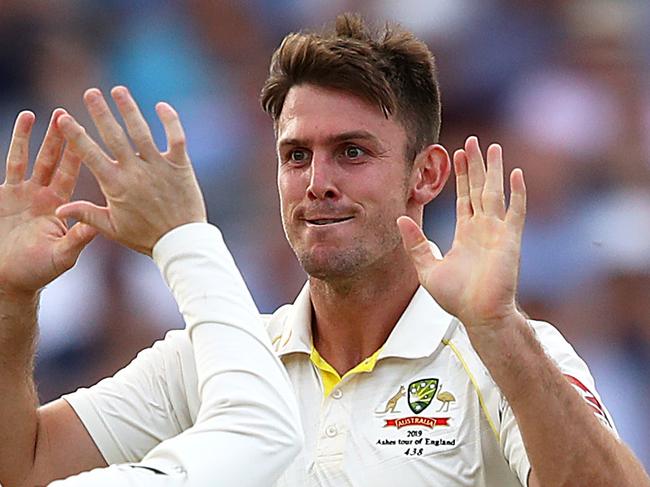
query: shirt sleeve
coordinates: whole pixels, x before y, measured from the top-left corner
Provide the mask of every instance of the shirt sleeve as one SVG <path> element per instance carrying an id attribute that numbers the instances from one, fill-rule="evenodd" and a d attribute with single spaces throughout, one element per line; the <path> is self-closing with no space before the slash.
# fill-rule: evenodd
<path id="1" fill-rule="evenodd" d="M 127 366 L 114 375 L 89 388 L 82 388 L 63 397 L 73 408 L 108 464 L 140 461 L 153 448 L 161 442 L 178 434 L 193 425 L 198 407 L 197 380 L 191 344 L 184 331 L 169 331 L 164 340 L 156 342 L 151 348 L 144 350 Z"/>
<path id="2" fill-rule="evenodd" d="M 274 353 L 254 303 L 217 228 L 207 224 L 189 224 L 175 229 L 160 240 L 154 248 L 153 257 L 170 287 L 184 317 L 194 353 L 198 382 L 198 391 L 201 403 L 195 424 L 180 434 L 157 445 L 138 463 L 99 469 L 52 484 L 61 487 L 81 485 L 142 485 L 146 476 L 146 485 L 158 486 L 177 485 L 187 486 L 220 485 L 256 486 L 273 484 L 297 454 L 302 445 L 302 430 L 295 396 L 286 371 Z"/>
<path id="3" fill-rule="evenodd" d="M 530 320 L 530 324 L 533 328 L 546 354 L 550 357 L 587 404 L 592 410 L 595 416 L 617 436 L 618 436 L 613 420 L 604 405 L 595 387 L 595 382 L 586 364 L 556 328 L 545 322 Z M 505 457 L 513 471 L 518 477 L 522 485 L 527 485 L 530 465 L 524 445 L 522 437 L 513 412 L 506 399 L 502 397 L 499 409 L 501 446 Z"/>

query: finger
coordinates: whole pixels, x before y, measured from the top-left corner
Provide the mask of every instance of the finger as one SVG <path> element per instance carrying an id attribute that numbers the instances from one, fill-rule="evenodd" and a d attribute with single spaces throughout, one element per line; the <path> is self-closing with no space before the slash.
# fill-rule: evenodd
<path id="1" fill-rule="evenodd" d="M 59 262 L 62 269 L 67 270 L 74 266 L 81 252 L 94 238 L 98 233 L 97 229 L 84 223 L 79 222 L 74 225 L 61 240 L 58 241 L 56 250 Z"/>
<path id="2" fill-rule="evenodd" d="M 518 168 L 513 170 L 510 176 L 510 181 L 511 191 L 509 205 L 506 215 L 505 221 L 511 226 L 513 227 L 520 239 L 523 233 L 526 213 L 526 190 L 523 171 Z"/>
<path id="3" fill-rule="evenodd" d="M 67 203 L 57 208 L 55 213 L 58 218 L 64 219 L 71 218 L 90 226 L 109 238 L 113 238 L 115 234 L 110 218 L 110 210 L 106 207 L 102 207 L 86 201 L 74 201 L 76 202 Z"/>
<path id="4" fill-rule="evenodd" d="M 113 115 L 101 91 L 95 88 L 91 88 L 84 93 L 84 102 L 102 139 L 115 158 L 121 163 L 128 162 L 134 156 L 134 152 L 124 131 Z"/>
<path id="5" fill-rule="evenodd" d="M 126 124 L 128 133 L 138 152 L 143 156 L 145 160 L 152 161 L 159 153 L 152 136 L 150 129 L 137 104 L 126 87 L 120 86 L 116 86 L 111 92 L 113 98 Z"/>
<path id="6" fill-rule="evenodd" d="M 470 193 L 470 199 L 474 213 L 483 211 L 482 202 L 482 195 L 485 183 L 485 167 L 477 136 L 471 136 L 466 140 L 465 149 L 467 155 Z"/>
<path id="7" fill-rule="evenodd" d="M 486 214 L 503 219 L 505 215 L 505 200 L 503 178 L 503 166 L 502 149 L 500 145 L 496 144 L 491 144 L 487 151 L 487 170 L 485 187 L 483 191 L 482 202 Z"/>
<path id="8" fill-rule="evenodd" d="M 469 184 L 467 156 L 463 149 L 455 151 L 453 158 L 454 164 L 454 169 L 456 176 L 456 182 L 457 204 L 456 202 L 457 216 L 458 220 L 470 217 L 473 215 L 470 199 Z"/>
<path id="9" fill-rule="evenodd" d="M 114 179 L 114 175 L 116 171 L 116 166 L 97 144 L 88 136 L 84 128 L 80 125 L 70 115 L 66 114 L 58 118 L 58 124 L 68 144 L 68 148 L 90 169 L 102 188 L 108 188 Z"/>
<path id="10" fill-rule="evenodd" d="M 62 108 L 58 108 L 53 111 L 47 130 L 40 148 L 35 160 L 31 179 L 37 184 L 44 186 L 49 185 L 57 165 L 61 156 L 65 140 L 57 126 L 57 119 L 62 115 L 66 113 Z"/>
<path id="11" fill-rule="evenodd" d="M 428 241 L 421 229 L 410 217 L 404 216 L 400 216 L 397 220 L 397 224 L 401 235 L 404 246 L 416 269 L 420 283 L 424 285 L 426 281 L 426 277 L 431 269 L 437 264 L 437 260 L 432 251 Z"/>
<path id="12" fill-rule="evenodd" d="M 60 198 L 67 202 L 71 197 L 77 182 L 80 170 L 81 160 L 70 148 L 66 147 L 63 154 L 61 161 L 57 170 L 52 179 L 50 186 Z"/>
<path id="13" fill-rule="evenodd" d="M 167 142 L 167 156 L 174 164 L 181 165 L 185 165 L 189 164 L 189 159 L 186 152 L 186 140 L 183 128 L 177 113 L 170 105 L 164 102 L 161 102 L 156 105 L 156 112 L 163 125 L 166 134 Z"/>
<path id="14" fill-rule="evenodd" d="M 7 156 L 5 182 L 8 184 L 18 184 L 24 180 L 25 175 L 28 164 L 29 142 L 36 115 L 29 111 L 23 111 L 17 116 Z"/>

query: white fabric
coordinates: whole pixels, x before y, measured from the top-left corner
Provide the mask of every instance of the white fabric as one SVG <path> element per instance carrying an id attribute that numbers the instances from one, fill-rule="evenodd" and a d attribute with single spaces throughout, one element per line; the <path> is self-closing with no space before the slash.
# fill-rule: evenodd
<path id="1" fill-rule="evenodd" d="M 281 487 L 372 485 L 376 487 L 400 485 L 491 486 L 506 487 L 524 485 L 530 468 L 519 430 L 509 406 L 471 345 L 462 324 L 443 310 L 422 287 L 418 290 L 383 347 L 372 372 L 355 374 L 345 378 L 324 399 L 321 378 L 311 361 L 311 304 L 307 284 L 293 305 L 285 305 L 267 318 L 267 331 L 290 377 L 297 395 L 305 434 L 305 447 L 276 484 Z M 72 404 L 109 463 L 137 462 L 162 439 L 178 434 L 194 422 L 197 416 L 199 379 L 195 370 L 192 347 L 185 334 L 173 331 L 117 375 L 88 390 L 81 390 L 65 398 Z M 595 399 L 601 404 L 588 369 L 572 348 L 550 324 L 539 322 L 530 322 L 545 350 L 563 372 L 576 378 L 594 394 L 589 403 Z M 409 405 L 409 390 L 428 379 L 437 379 L 437 387 L 430 403 L 417 413 Z M 138 413 L 146 404 L 154 404 L 158 413 L 146 418 Z M 398 427 L 398 421 L 429 423 Z M 610 422 L 607 411 L 601 414 Z"/>
<path id="2" fill-rule="evenodd" d="M 91 391 L 66 398 L 76 409 L 90 431 L 95 431 L 91 410 L 106 417 L 100 422 L 108 428 L 94 438 L 107 460 L 119 459 L 118 463 L 138 461 L 138 465 L 122 465 L 93 471 L 50 484 L 56 487 L 126 485 L 176 486 L 190 487 L 227 485 L 252 486 L 267 485 L 277 479 L 302 447 L 302 434 L 295 396 L 285 370 L 273 351 L 253 301 L 216 227 L 204 224 L 191 224 L 178 228 L 163 237 L 154 249 L 153 256 L 174 294 L 187 325 L 186 330 L 177 332 L 186 347 L 187 363 L 174 363 L 174 354 L 170 362 L 141 364 L 146 360 L 141 358 L 114 378 L 102 382 Z M 176 386 L 184 368 L 192 370 L 193 397 L 191 419 L 181 416 L 189 408 L 165 404 L 165 398 Z M 91 401 L 83 403 L 95 394 L 111 398 L 108 410 Z M 118 440 L 121 446 L 111 451 L 110 439 Z M 166 381 L 168 373 L 174 375 L 176 380 Z M 122 436 L 128 430 L 135 434 Z"/>
<path id="3" fill-rule="evenodd" d="M 282 486 L 375 486 L 404 485 L 491 486 L 508 487 L 521 485 L 516 473 L 527 475 L 529 464 L 525 455 L 506 457 L 497 436 L 519 446 L 515 451 L 523 451 L 523 445 L 506 431 L 500 432 L 499 416 L 492 418 L 497 433 L 491 428 L 470 375 L 476 382 L 485 400 L 499 401 L 502 396 L 474 351 L 464 345 L 469 342 L 462 326 L 439 306 L 422 287 L 418 290 L 382 349 L 372 372 L 353 375 L 343 379 L 323 401 L 323 390 L 319 378 L 310 366 L 308 355 L 311 345 L 308 326 L 310 304 L 306 287 L 292 308 L 287 310 L 277 324 L 272 320 L 270 332 L 282 334 L 275 342 L 292 379 L 301 405 L 306 441 L 304 453 L 287 471 L 278 484 Z M 432 379 L 437 380 L 434 395 L 429 405 L 417 412 L 408 405 L 411 388 Z M 454 401 L 439 400 L 450 395 Z M 460 353 L 455 353 L 450 344 Z"/>

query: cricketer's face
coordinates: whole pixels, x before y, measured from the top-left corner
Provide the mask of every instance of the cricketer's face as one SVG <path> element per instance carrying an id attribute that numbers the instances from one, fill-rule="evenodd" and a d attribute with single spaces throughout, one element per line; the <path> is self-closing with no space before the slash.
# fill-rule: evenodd
<path id="1" fill-rule="evenodd" d="M 286 97 L 277 127 L 278 183 L 283 224 L 287 238 L 302 266 L 310 276 L 321 279 L 350 277 L 388 255 L 401 245 L 401 239 L 396 223 L 397 216 L 405 214 L 408 194 L 407 185 L 410 165 L 405 161 L 406 136 L 404 128 L 391 118 L 387 119 L 378 108 L 355 96 L 341 91 L 304 84 L 292 87 Z"/>

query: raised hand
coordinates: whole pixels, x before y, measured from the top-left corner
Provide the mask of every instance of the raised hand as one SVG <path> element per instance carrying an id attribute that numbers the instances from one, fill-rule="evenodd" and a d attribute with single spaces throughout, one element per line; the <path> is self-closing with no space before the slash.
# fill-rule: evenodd
<path id="1" fill-rule="evenodd" d="M 398 222 L 404 244 L 414 263 L 420 282 L 446 311 L 457 317 L 468 327 L 487 325 L 498 325 L 506 319 L 517 315 L 516 298 L 521 241 L 525 218 L 526 193 L 522 170 L 516 168 L 510 175 L 511 194 L 509 204 L 506 210 L 503 180 L 502 148 L 495 143 L 487 149 L 487 172 L 477 137 L 468 137 L 464 149 L 459 149 L 454 155 L 454 167 L 456 175 L 457 205 L 457 220 L 454 239 L 451 250 L 440 261 L 435 258 L 422 231 L 414 221 L 407 217 L 399 217 Z"/>
<path id="2" fill-rule="evenodd" d="M 16 120 L 6 163 L 6 179 L 0 187 L 0 293 L 14 297 L 22 294 L 29 296 L 37 291 L 74 265 L 82 249 L 96 236 L 96 231 L 86 225 L 79 223 L 68 229 L 64 220 L 54 215 L 56 208 L 69 200 L 77 181 L 81 161 L 64 146 L 64 140 L 57 126 L 58 119 L 66 114 L 64 110 L 58 109 L 53 112 L 51 120 L 42 144 L 36 157 L 31 178 L 25 180 L 29 160 L 28 155 L 30 137 L 35 118 L 33 113 L 26 111 L 19 114 Z"/>
<path id="3" fill-rule="evenodd" d="M 84 128 L 68 115 L 59 118 L 59 125 L 73 152 L 80 157 L 96 178 L 106 199 L 106 208 L 84 201 L 73 202 L 62 206 L 56 211 L 60 218 L 73 218 L 92 226 L 107 237 L 150 256 L 154 245 L 166 232 L 186 223 L 206 221 L 205 205 L 186 150 L 185 137 L 178 115 L 170 105 L 160 102 L 155 108 L 164 127 L 168 143 L 167 150 L 162 154 L 156 147 L 149 128 L 133 98 L 125 87 L 116 87 L 111 92 L 126 126 L 128 136 L 114 117 L 101 92 L 94 88 L 85 92 L 84 99 L 87 108 L 105 144 L 116 160 L 111 159 L 87 134 Z"/>

